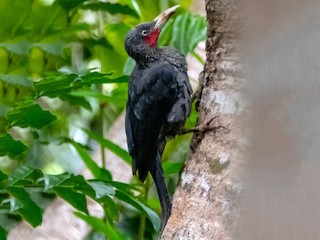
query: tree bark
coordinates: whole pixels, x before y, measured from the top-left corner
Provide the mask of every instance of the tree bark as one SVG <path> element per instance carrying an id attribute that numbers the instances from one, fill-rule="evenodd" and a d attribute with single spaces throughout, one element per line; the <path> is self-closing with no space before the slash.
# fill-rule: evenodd
<path id="1" fill-rule="evenodd" d="M 239 59 L 235 24 L 238 18 L 234 0 L 206 0 L 207 24 L 208 24 L 206 48 L 207 58 L 204 69 L 200 77 L 202 88 L 198 125 L 203 125 L 208 123 L 212 126 L 216 127 L 216 131 L 209 131 L 205 133 L 199 133 L 194 135 L 188 160 L 181 176 L 181 181 L 174 194 L 172 214 L 162 234 L 161 239 L 215 239 L 220 240 L 231 239 L 234 228 L 238 210 L 237 196 L 242 188 L 239 179 L 239 166 L 244 161 L 241 152 L 242 139 L 240 133 L 238 119 L 244 109 L 244 102 L 241 96 L 240 92 L 244 84 L 241 71 L 241 63 Z"/>

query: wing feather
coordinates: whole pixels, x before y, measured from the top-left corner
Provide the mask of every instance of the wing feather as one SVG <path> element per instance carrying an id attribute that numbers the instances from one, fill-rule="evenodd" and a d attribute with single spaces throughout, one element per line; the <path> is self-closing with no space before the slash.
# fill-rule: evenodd
<path id="1" fill-rule="evenodd" d="M 141 71 L 132 74 L 129 85 L 129 96 L 126 113 L 126 131 L 128 142 L 128 148 L 133 161 L 132 166 L 133 175 L 138 170 L 140 179 L 144 181 L 157 154 L 159 142 L 159 136 L 162 128 L 166 122 L 166 118 L 172 107 L 175 101 L 177 86 L 176 78 L 177 72 L 171 65 L 167 64 L 160 67 L 156 67 L 149 69 L 145 72 Z"/>

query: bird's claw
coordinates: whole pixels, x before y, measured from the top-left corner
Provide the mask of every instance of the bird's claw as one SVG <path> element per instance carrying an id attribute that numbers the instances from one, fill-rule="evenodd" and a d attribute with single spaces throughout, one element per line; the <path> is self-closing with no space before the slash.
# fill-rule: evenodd
<path id="1" fill-rule="evenodd" d="M 211 122 L 219 116 L 215 116 L 206 123 L 193 128 L 189 128 L 189 129 L 184 128 L 179 131 L 178 135 L 182 135 L 190 133 L 200 133 L 205 134 L 207 132 L 212 131 L 216 132 L 215 131 L 222 129 L 226 131 L 226 133 L 229 133 L 230 131 L 229 129 L 221 125 L 217 126 L 210 126 Z"/>

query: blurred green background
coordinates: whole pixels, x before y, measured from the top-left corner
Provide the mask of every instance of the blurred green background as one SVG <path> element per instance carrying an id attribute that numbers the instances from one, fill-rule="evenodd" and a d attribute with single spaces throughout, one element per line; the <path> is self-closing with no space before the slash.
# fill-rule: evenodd
<path id="1" fill-rule="evenodd" d="M 43 211 L 57 196 L 65 200 L 74 207 L 76 216 L 85 221 L 93 229 L 84 239 L 153 239 L 157 236 L 160 225 L 160 207 L 151 179 L 143 185 L 133 177 L 129 183 L 121 183 L 113 180 L 112 172 L 108 171 L 108 161 L 114 161 L 106 158 L 105 149 L 111 151 L 129 165 L 131 160 L 126 150 L 105 137 L 109 130 L 123 114 L 127 96 L 127 81 L 135 62 L 127 56 L 123 44 L 125 35 L 130 29 L 141 22 L 151 21 L 162 11 L 179 3 L 181 7 L 164 28 L 159 40 L 159 45 L 171 45 L 186 55 L 192 55 L 203 64 L 203 59 L 194 51 L 198 43 L 206 39 L 206 23 L 204 17 L 190 13 L 191 0 L 165 0 L 159 1 L 137 0 L 102 1 L 70 0 L 0 0 L 0 7 L 0 239 L 5 239 L 9 231 L 23 220 L 35 227 L 41 224 Z M 174 190 L 182 167 L 188 153 L 191 136 L 187 135 L 171 140 L 166 148 L 163 158 L 165 174 L 171 194 Z M 87 208 L 87 197 L 99 203 L 104 211 L 102 219 L 92 216 Z M 187 123 L 189 127 L 195 125 L 197 114 L 193 111 Z M 92 179 L 85 179 L 82 174 L 85 168 L 91 173 Z M 100 148 L 99 160 L 93 158 L 91 153 Z"/>

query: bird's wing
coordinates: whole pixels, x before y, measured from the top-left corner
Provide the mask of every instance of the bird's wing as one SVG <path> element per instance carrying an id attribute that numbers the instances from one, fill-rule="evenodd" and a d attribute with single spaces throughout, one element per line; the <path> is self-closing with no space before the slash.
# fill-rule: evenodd
<path id="1" fill-rule="evenodd" d="M 130 118 L 129 116 L 133 113 L 131 113 L 132 111 L 128 100 L 126 107 L 125 123 L 125 127 L 127 139 L 128 150 L 131 156 L 133 157 L 134 155 L 134 144 L 133 140 L 131 124 Z"/>
<path id="2" fill-rule="evenodd" d="M 189 82 L 187 74 L 184 72 L 178 72 L 176 82 L 177 80 L 177 101 L 176 101 L 167 117 L 167 121 L 172 124 L 176 123 L 181 124 L 183 125 L 185 122 L 190 113 L 191 109 L 192 102 L 191 97 L 192 93 L 192 89 Z"/>
<path id="3" fill-rule="evenodd" d="M 133 174 L 135 174 L 138 169 L 139 173 L 139 178 L 143 181 L 147 175 L 152 163 L 154 160 L 158 150 L 159 141 L 158 140 L 161 129 L 166 121 L 166 117 L 173 105 L 176 99 L 175 100 L 177 86 L 176 77 L 177 73 L 173 67 L 168 64 L 140 71 L 132 75 L 129 86 L 129 96 L 126 113 L 126 131 L 129 151 L 133 161 L 132 166 Z"/>
<path id="4" fill-rule="evenodd" d="M 192 89 L 188 79 L 187 70 L 187 65 L 186 61 L 185 56 L 180 53 L 175 49 L 170 47 L 163 47 L 162 50 L 165 54 L 167 61 L 177 69 L 177 74 L 176 78 L 177 86 L 177 100 L 172 108 L 171 112 L 168 114 L 167 119 L 168 123 L 172 125 L 174 129 L 177 127 L 182 127 L 190 113 L 191 109 L 192 99 L 191 101 Z"/>

